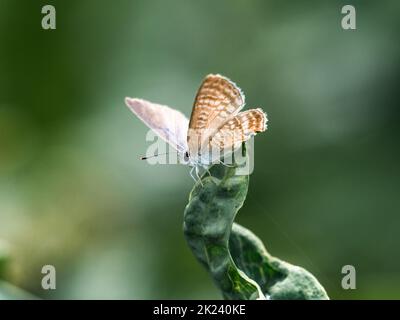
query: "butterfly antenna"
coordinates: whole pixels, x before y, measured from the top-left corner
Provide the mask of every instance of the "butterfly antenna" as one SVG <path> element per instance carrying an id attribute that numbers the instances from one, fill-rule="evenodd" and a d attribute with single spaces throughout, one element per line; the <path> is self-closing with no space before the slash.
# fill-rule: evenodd
<path id="1" fill-rule="evenodd" d="M 141 160 L 146 160 L 152 158 L 157 157 L 161 155 L 167 155 L 169 154 L 167 151 L 166 153 L 151 155 L 153 156 L 147 156 L 149 157 L 145 156 L 141 156 L 140 159 Z"/>

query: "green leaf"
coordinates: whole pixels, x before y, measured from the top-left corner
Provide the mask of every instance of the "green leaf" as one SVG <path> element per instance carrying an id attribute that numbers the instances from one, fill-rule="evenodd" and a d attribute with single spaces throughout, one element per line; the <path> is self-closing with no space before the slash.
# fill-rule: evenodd
<path id="1" fill-rule="evenodd" d="M 296 300 L 314 300 L 329 299 L 324 289 L 314 276 L 303 268 L 296 266 L 290 264 L 272 256 L 268 253 L 260 239 L 254 235 L 251 231 L 235 223 L 233 223 L 230 241 L 230 251 L 234 259 L 236 266 L 257 282 L 266 296 L 270 299 L 275 300 L 285 299 Z"/>
<path id="2" fill-rule="evenodd" d="M 184 226 L 185 237 L 190 247 L 197 258 L 211 274 L 216 284 L 220 289 L 226 299 L 257 299 L 261 293 L 260 287 L 245 274 L 237 268 L 229 252 L 229 240 L 231 227 L 235 216 L 245 199 L 248 187 L 248 176 L 241 176 L 235 175 L 235 169 L 219 165 L 210 168 L 211 177 L 206 172 L 201 181 L 197 182 L 190 196 L 189 203 L 185 209 Z"/>
<path id="3" fill-rule="evenodd" d="M 185 209 L 184 218 L 184 232 L 187 243 L 198 260 L 208 270 L 217 286 L 221 291 L 225 299 L 262 299 L 266 297 L 272 299 L 328 299 L 325 290 L 311 274 L 302 268 L 291 265 L 269 255 L 262 243 L 257 237 L 248 230 L 234 223 L 235 216 L 244 203 L 248 191 L 249 175 L 235 175 L 236 168 L 219 165 L 215 165 L 210 168 L 210 174 L 206 173 L 195 185 L 190 195 L 189 202 Z"/>

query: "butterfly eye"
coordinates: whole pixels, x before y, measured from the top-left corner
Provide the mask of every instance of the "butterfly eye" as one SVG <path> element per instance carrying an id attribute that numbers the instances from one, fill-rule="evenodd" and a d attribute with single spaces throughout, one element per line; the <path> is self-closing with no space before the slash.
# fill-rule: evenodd
<path id="1" fill-rule="evenodd" d="M 184 154 L 184 161 L 187 162 L 189 161 L 189 154 L 190 153 L 186 152 Z"/>

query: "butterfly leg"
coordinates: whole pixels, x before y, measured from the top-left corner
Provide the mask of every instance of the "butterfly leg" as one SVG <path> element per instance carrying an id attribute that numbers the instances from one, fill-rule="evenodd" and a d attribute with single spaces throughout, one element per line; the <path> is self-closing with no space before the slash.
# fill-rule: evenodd
<path id="1" fill-rule="evenodd" d="M 212 176 L 208 168 L 208 166 L 203 166 L 203 167 L 206 171 L 210 177 Z"/>
<path id="2" fill-rule="evenodd" d="M 229 165 L 225 163 L 221 160 L 218 160 L 219 163 L 227 167 L 233 168 L 236 166 L 232 165 Z"/>
<path id="3" fill-rule="evenodd" d="M 198 179 L 197 182 L 198 180 L 203 187 L 203 184 L 201 178 L 199 174 L 199 168 L 196 164 L 195 168 L 195 172 Z"/>
<path id="4" fill-rule="evenodd" d="M 192 179 L 196 182 L 197 182 L 197 180 L 194 176 L 193 174 L 195 169 L 195 167 L 192 167 L 190 171 L 190 175 Z"/>

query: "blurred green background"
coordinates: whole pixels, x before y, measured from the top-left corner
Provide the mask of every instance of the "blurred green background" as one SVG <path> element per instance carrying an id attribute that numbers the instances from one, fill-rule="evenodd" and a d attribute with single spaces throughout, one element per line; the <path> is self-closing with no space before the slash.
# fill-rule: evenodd
<path id="1" fill-rule="evenodd" d="M 331 298 L 349 299 L 400 298 L 399 104 L 397 98 L 400 80 L 399 1 L 350 1 L 357 9 L 357 31 L 344 31 L 341 27 L 341 9 L 348 1 L 212 1 L 156 0 L 146 1 L 118 0 L 111 2 L 91 0 L 54 1 L 0 0 L 0 249 L 8 252 L 9 260 L 2 273 L 3 280 L 43 298 L 102 298 L 163 299 L 220 298 L 220 294 L 186 245 L 182 230 L 183 213 L 193 182 L 185 166 L 151 166 L 137 158 L 146 152 L 146 128 L 124 105 L 124 96 L 140 97 L 180 109 L 189 116 L 196 91 L 203 77 L 209 73 L 221 73 L 236 82 L 246 94 L 248 107 L 262 107 L 269 115 L 269 130 L 255 138 L 255 170 L 251 177 L 249 194 L 237 221 L 260 236 L 272 254 L 310 270 L 325 287 Z M 41 267 L 47 264 L 55 265 L 57 272 L 57 290 L 44 291 L 41 287 Z M 41 7 L 46 4 L 53 4 L 57 11 L 57 30 L 41 29 Z M 342 265 L 353 264 L 357 271 L 357 290 L 341 289 Z"/>

